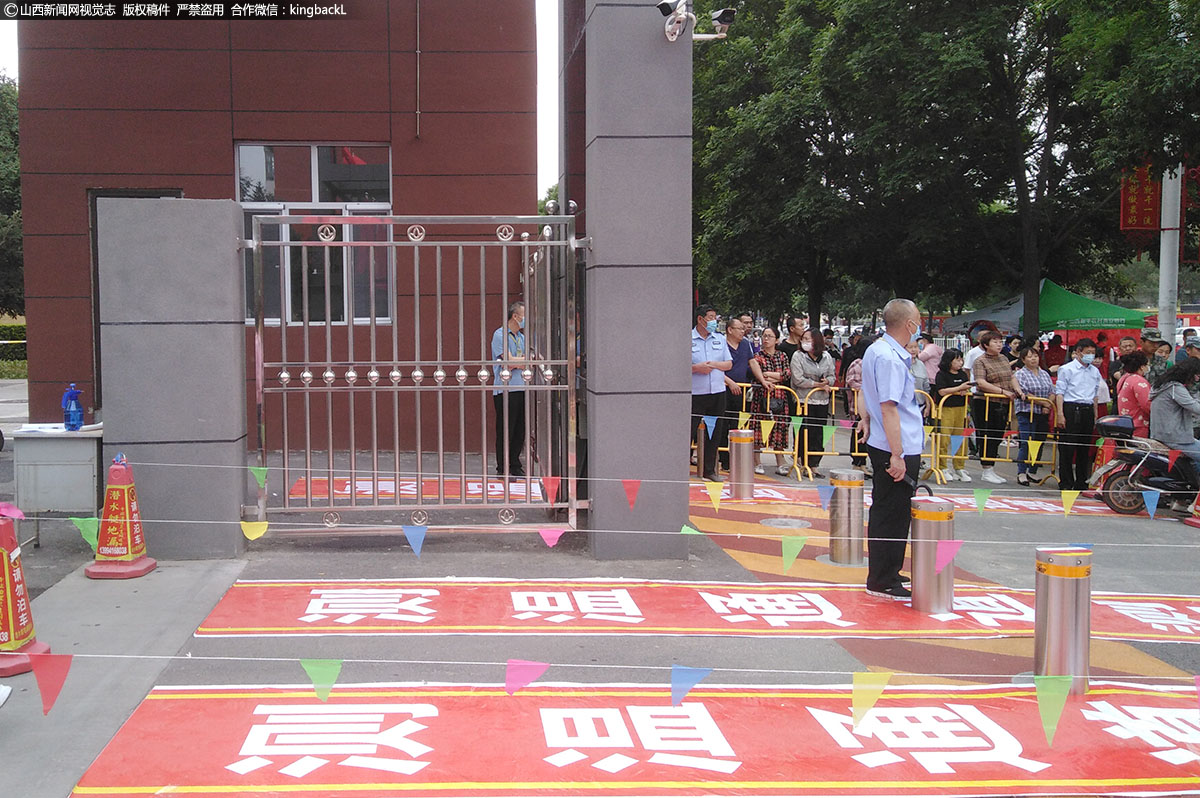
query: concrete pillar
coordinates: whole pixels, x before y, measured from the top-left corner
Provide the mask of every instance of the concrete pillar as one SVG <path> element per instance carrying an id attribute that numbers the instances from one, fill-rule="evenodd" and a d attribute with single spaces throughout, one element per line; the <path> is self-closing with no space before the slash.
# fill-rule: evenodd
<path id="1" fill-rule="evenodd" d="M 585 72 L 584 170 L 587 182 L 581 207 L 592 246 L 586 289 L 585 323 L 588 343 L 587 398 L 592 551 L 599 558 L 686 558 L 688 539 L 678 533 L 688 514 L 688 458 L 690 394 L 692 126 L 692 31 L 671 43 L 664 37 L 662 16 L 645 0 L 587 0 L 582 5 Z M 630 510 L 621 479 L 643 479 L 635 509 Z"/>
<path id="2" fill-rule="evenodd" d="M 244 541 L 239 526 L 247 482 L 247 452 L 244 275 L 238 243 L 243 225 L 239 204 L 226 200 L 100 198 L 97 207 L 101 366 L 105 386 L 104 452 L 107 459 L 122 450 L 132 464 L 150 555 L 158 559 L 234 557 L 241 555 Z"/>

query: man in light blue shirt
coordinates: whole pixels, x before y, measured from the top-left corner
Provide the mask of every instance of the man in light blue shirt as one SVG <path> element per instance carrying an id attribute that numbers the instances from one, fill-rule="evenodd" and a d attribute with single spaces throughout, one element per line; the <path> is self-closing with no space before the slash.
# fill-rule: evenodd
<path id="1" fill-rule="evenodd" d="M 1090 338 L 1082 338 L 1074 347 L 1072 359 L 1059 368 L 1054 389 L 1054 399 L 1057 411 L 1055 422 L 1059 430 L 1060 490 L 1086 490 L 1091 470 L 1091 447 L 1102 376 L 1094 364 L 1096 346 Z"/>
<path id="2" fill-rule="evenodd" d="M 507 323 L 494 331 L 491 343 L 492 360 L 499 361 L 493 368 L 495 389 L 493 395 L 495 414 L 495 447 L 497 473 L 502 476 L 525 477 L 521 459 L 525 446 L 525 383 L 523 372 L 528 366 L 524 331 L 525 302 L 515 301 L 509 306 Z M 511 373 L 506 383 L 502 378 L 500 372 L 505 369 Z"/>
<path id="3" fill-rule="evenodd" d="M 869 347 L 863 358 L 861 391 L 865 412 L 859 424 L 859 439 L 865 439 L 873 470 L 872 504 L 868 524 L 868 572 L 865 589 L 872 595 L 899 600 L 910 597 L 912 592 L 903 585 L 900 575 L 905 556 L 911 513 L 911 500 L 915 491 L 924 441 L 924 429 L 921 411 L 916 400 L 911 356 L 904 346 L 920 332 L 921 316 L 915 304 L 907 299 L 893 299 L 884 306 L 883 317 L 886 332 Z"/>
<path id="4" fill-rule="evenodd" d="M 732 368 L 732 358 L 726 339 L 716 332 L 717 316 L 715 309 L 707 305 L 697 307 L 693 317 L 694 325 L 691 335 L 692 395 L 691 440 L 696 441 L 697 427 L 705 416 L 717 417 L 717 421 L 711 434 L 706 430 L 707 439 L 704 447 L 703 478 L 710 481 L 723 481 L 716 469 L 719 430 L 726 403 L 725 373 Z"/>

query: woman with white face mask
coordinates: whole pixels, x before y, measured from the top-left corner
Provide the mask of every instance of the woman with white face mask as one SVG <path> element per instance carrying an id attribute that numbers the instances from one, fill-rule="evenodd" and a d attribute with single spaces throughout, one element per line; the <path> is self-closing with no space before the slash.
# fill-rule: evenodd
<path id="1" fill-rule="evenodd" d="M 800 398 L 808 452 L 820 452 L 824 450 L 823 434 L 830 415 L 831 401 L 830 391 L 836 379 L 836 366 L 832 355 L 826 350 L 824 338 L 818 329 L 805 330 L 801 338 L 800 348 L 793 355 L 790 369 L 792 386 Z M 806 464 L 814 479 L 821 479 L 825 476 L 815 469 L 823 455 L 817 454 L 808 454 Z"/>
<path id="2" fill-rule="evenodd" d="M 1092 463 L 1090 448 L 1092 443 L 1100 389 L 1103 379 L 1098 369 L 1093 364 L 1096 346 L 1090 338 L 1083 338 L 1075 344 L 1072 359 L 1060 367 L 1054 390 L 1057 414 L 1055 425 L 1059 430 L 1060 490 L 1086 490 Z"/>

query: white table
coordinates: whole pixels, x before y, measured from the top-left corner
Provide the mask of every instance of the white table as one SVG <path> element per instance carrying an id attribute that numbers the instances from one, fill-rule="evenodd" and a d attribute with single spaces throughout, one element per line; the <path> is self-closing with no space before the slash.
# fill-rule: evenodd
<path id="1" fill-rule="evenodd" d="M 40 546 L 40 519 L 35 515 L 44 512 L 75 512 L 96 515 L 103 502 L 103 478 L 100 470 L 102 435 L 102 424 L 88 425 L 77 431 L 67 431 L 61 423 L 51 424 L 28 424 L 13 433 L 15 494 L 17 506 L 26 514 L 34 514 L 34 537 L 24 543 L 33 542 L 35 548 Z"/>

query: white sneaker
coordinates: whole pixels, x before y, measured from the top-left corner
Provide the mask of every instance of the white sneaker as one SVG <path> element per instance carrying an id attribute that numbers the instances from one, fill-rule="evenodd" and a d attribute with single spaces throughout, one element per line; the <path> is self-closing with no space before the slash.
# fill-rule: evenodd
<path id="1" fill-rule="evenodd" d="M 760 464 L 755 466 L 754 473 L 759 474 L 765 474 L 765 468 Z"/>
<path id="2" fill-rule="evenodd" d="M 958 470 L 958 476 L 961 481 L 965 483 L 972 482 L 972 479 L 968 473 L 965 468 Z"/>
<path id="3" fill-rule="evenodd" d="M 1001 477 L 994 472 L 994 468 L 984 468 L 982 472 L 982 480 L 994 484 L 1003 484 L 1007 481 L 1005 478 Z"/>
<path id="4" fill-rule="evenodd" d="M 948 482 L 956 481 L 958 478 L 953 468 L 947 468 L 942 471 L 943 478 Z"/>

